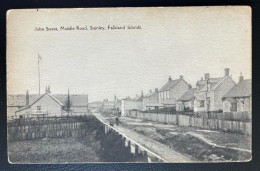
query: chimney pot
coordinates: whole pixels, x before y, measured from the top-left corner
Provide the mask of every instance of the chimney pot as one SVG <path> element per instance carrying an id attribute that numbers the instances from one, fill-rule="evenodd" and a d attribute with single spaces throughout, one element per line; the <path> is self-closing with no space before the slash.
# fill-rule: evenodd
<path id="1" fill-rule="evenodd" d="M 225 75 L 223 76 L 229 76 L 229 68 L 225 68 L 224 72 L 225 70 Z"/>
<path id="2" fill-rule="evenodd" d="M 209 73 L 205 73 L 205 80 L 211 79 L 210 78 L 210 77 Z"/>
<path id="3" fill-rule="evenodd" d="M 180 75 L 180 79 L 183 79 L 183 75 Z"/>
<path id="4" fill-rule="evenodd" d="M 244 79 L 243 74 L 242 76 L 242 72 L 241 71 L 239 78 L 239 82 L 243 81 Z"/>
<path id="5" fill-rule="evenodd" d="M 169 78 L 169 82 L 172 81 L 172 77 L 170 75 Z"/>

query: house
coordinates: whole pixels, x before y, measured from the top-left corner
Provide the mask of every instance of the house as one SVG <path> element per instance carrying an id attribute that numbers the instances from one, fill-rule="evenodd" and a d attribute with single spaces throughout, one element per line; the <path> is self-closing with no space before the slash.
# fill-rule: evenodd
<path id="1" fill-rule="evenodd" d="M 61 116 L 64 112 L 64 105 L 57 99 L 49 93 L 47 92 L 38 98 L 38 99 L 28 106 L 15 112 L 16 116 L 23 117 L 43 116 Z"/>
<path id="2" fill-rule="evenodd" d="M 119 100 L 117 99 L 115 103 L 115 110 L 117 111 L 121 111 L 121 100 Z"/>
<path id="3" fill-rule="evenodd" d="M 70 99 L 70 105 L 71 105 L 70 109 L 72 114 L 75 115 L 84 115 L 88 113 L 89 113 L 88 104 L 88 95 L 86 94 L 71 94 L 69 95 Z M 68 95 L 62 94 L 53 94 L 53 96 L 57 99 L 63 104 L 65 105 L 66 104 L 68 99 Z"/>
<path id="4" fill-rule="evenodd" d="M 108 99 L 104 99 L 102 107 L 102 110 L 108 112 L 112 112 L 115 108 L 115 101 L 108 101 Z"/>
<path id="5" fill-rule="evenodd" d="M 223 95 L 227 93 L 230 89 L 234 87 L 236 84 L 229 75 L 229 68 L 224 69 L 224 76 L 222 77 L 214 78 L 210 78 L 210 77 L 209 73 L 205 73 L 205 79 L 201 78 L 201 80 L 197 81 L 196 87 L 197 89 L 194 94 L 195 98 L 194 103 L 194 112 L 198 112 L 217 111 L 221 111 L 223 110 L 222 99 Z"/>
<path id="6" fill-rule="evenodd" d="M 177 103 L 177 101 L 182 95 L 188 91 L 191 87 L 184 79 L 182 75 L 181 75 L 179 79 L 173 80 L 172 81 L 171 75 L 168 80 L 168 81 L 159 91 L 159 103 L 163 104 L 163 106 L 168 107 L 175 107 Z"/>
<path id="7" fill-rule="evenodd" d="M 182 96 L 177 100 L 177 105 L 176 110 L 179 111 L 190 111 L 190 112 L 194 111 L 194 101 L 195 99 L 194 94 L 197 89 L 198 88 L 192 88 L 190 89 Z"/>
<path id="8" fill-rule="evenodd" d="M 29 105 L 40 97 L 40 95 L 36 94 L 33 95 L 29 95 L 28 89 L 25 96 L 25 94 L 15 95 L 8 95 L 7 98 L 7 119 L 10 120 L 11 120 L 16 118 L 15 113 L 16 111 L 29 106 Z"/>
<path id="9" fill-rule="evenodd" d="M 122 99 L 121 102 L 121 116 L 127 116 L 127 113 L 131 110 L 139 110 L 139 111 L 143 110 L 143 103 L 141 101 L 137 101 L 132 99 L 126 98 L 127 99 Z"/>
<path id="10" fill-rule="evenodd" d="M 223 105 L 223 112 L 251 112 L 252 110 L 252 81 L 248 79 L 249 80 L 243 80 L 243 76 L 240 76 L 239 83 L 231 89 L 225 94 L 224 95 L 222 99 Z"/>
<path id="11" fill-rule="evenodd" d="M 151 89 L 150 92 L 142 97 L 143 109 L 143 111 L 147 110 L 151 110 L 158 109 L 162 107 L 163 107 L 163 105 L 159 103 L 159 92 L 157 87 L 153 93 Z"/>
<path id="12" fill-rule="evenodd" d="M 31 105 L 43 95 L 33 94 L 29 94 L 28 90 L 26 93 L 26 95 L 8 95 L 7 98 L 7 115 L 8 119 L 13 119 L 17 117 L 15 114 L 16 111 L 26 108 Z M 71 109 L 71 113 L 75 115 L 80 115 L 88 113 L 88 95 L 84 94 L 70 94 Z M 66 104 L 67 98 L 68 100 L 68 95 L 66 94 L 51 94 L 53 97 L 63 104 Z M 50 92 L 50 88 L 47 88 L 45 94 Z"/>

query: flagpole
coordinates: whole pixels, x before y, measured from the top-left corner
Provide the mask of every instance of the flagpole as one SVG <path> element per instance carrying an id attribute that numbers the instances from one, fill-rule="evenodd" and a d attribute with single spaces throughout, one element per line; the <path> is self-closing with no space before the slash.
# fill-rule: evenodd
<path id="1" fill-rule="evenodd" d="M 39 66 L 40 61 L 39 56 L 39 52 L 38 54 L 38 71 L 39 85 L 39 96 L 40 94 L 40 64 Z"/>

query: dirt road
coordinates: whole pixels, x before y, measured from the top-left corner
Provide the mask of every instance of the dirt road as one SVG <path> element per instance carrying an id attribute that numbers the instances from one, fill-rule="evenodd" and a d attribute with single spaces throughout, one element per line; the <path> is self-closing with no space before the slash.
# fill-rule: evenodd
<path id="1" fill-rule="evenodd" d="M 119 126 L 113 126 L 117 129 L 135 140 L 152 151 L 165 158 L 173 162 L 205 161 L 246 161 L 250 160 L 251 156 L 251 137 L 246 135 L 201 129 L 192 127 L 182 127 L 174 125 L 153 122 L 151 121 L 144 121 L 140 119 L 125 117 L 120 117 L 119 122 Z M 109 118 L 105 117 L 100 114 L 96 114 L 96 116 L 109 123 Z"/>
<path id="2" fill-rule="evenodd" d="M 119 131 L 120 132 L 126 135 L 141 145 L 145 147 L 151 151 L 164 158 L 168 161 L 171 162 L 190 162 L 194 160 L 194 159 L 183 154 L 179 153 L 174 150 L 170 148 L 166 145 L 154 140 L 151 138 L 147 136 L 143 135 L 131 130 L 126 127 L 118 125 L 119 126 L 114 125 L 113 127 Z M 96 113 L 95 116 L 100 119 L 106 123 L 109 123 L 109 118 L 107 118 L 103 116 L 100 114 Z"/>

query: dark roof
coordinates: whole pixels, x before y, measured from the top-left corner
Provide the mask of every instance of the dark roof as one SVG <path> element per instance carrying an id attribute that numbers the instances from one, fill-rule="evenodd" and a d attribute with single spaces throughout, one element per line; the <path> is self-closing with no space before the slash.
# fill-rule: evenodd
<path id="1" fill-rule="evenodd" d="M 26 95 L 8 95 L 7 98 L 7 106 L 25 106 L 26 102 Z M 74 106 L 87 106 L 88 104 L 88 95 L 82 94 L 70 94 L 70 99 L 73 107 Z M 53 94 L 51 95 L 62 103 L 63 103 L 64 105 L 67 100 L 68 95 L 66 94 Z M 30 96 L 29 94 L 29 103 L 30 105 L 36 101 L 40 96 L 35 94 L 31 94 Z"/>
<path id="2" fill-rule="evenodd" d="M 7 106 L 25 106 L 26 104 L 26 96 L 25 94 L 23 95 L 8 95 L 7 98 Z M 40 95 L 32 94 L 33 95 L 29 95 L 29 104 L 31 104 L 35 101 L 40 97 Z"/>
<path id="3" fill-rule="evenodd" d="M 224 98 L 241 97 L 247 97 L 251 96 L 252 92 L 252 81 L 250 80 L 246 80 L 239 82 L 239 83 L 229 90 L 223 97 Z"/>
<path id="4" fill-rule="evenodd" d="M 176 84 L 177 86 L 178 81 L 179 83 L 181 79 L 175 79 L 177 80 L 172 80 L 167 82 L 159 91 L 165 91 L 169 90 L 175 86 Z"/>
<path id="5" fill-rule="evenodd" d="M 84 94 L 70 94 L 71 107 L 72 106 L 87 106 L 88 104 L 88 95 Z M 68 96 L 69 95 L 59 94 L 54 94 L 52 95 L 62 103 L 65 104 L 67 100 Z"/>
<path id="6" fill-rule="evenodd" d="M 184 95 L 179 98 L 178 101 L 188 101 L 192 99 L 193 97 L 194 99 L 194 94 L 197 89 L 195 88 L 191 88 L 191 89 L 187 91 Z"/>
<path id="7" fill-rule="evenodd" d="M 219 83 L 225 78 L 223 77 L 220 77 L 216 78 L 210 78 L 209 81 L 210 88 L 211 90 L 215 88 L 218 84 Z M 205 91 L 206 91 L 206 87 L 207 89 L 206 85 L 207 81 L 205 80 L 199 80 L 201 81 L 197 81 L 197 85 L 198 85 L 200 90 Z"/>

